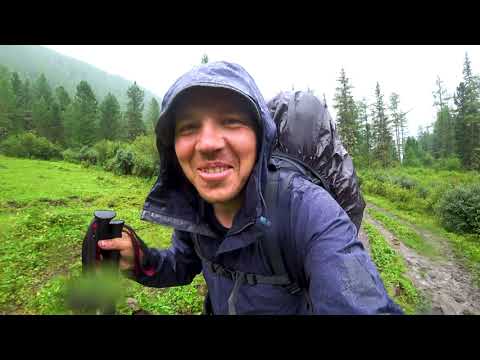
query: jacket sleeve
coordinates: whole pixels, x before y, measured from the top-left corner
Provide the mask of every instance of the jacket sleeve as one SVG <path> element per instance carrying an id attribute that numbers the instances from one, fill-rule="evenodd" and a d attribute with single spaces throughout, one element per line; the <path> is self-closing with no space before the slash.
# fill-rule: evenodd
<path id="1" fill-rule="evenodd" d="M 146 256 L 147 262 L 144 266 L 149 271 L 142 271 L 134 280 L 146 286 L 160 288 L 190 284 L 196 275 L 200 273 L 202 269 L 201 259 L 196 255 L 189 233 L 181 231 L 174 230 L 172 237 L 172 245 L 167 249 L 148 248 Z"/>
<path id="2" fill-rule="evenodd" d="M 303 259 L 304 269 L 310 298 L 315 314 L 402 314 L 402 310 L 390 299 L 374 264 L 358 239 L 356 228 L 344 211 L 326 191 L 317 188 L 303 195 L 303 199 L 297 207 L 294 230 L 297 237 L 297 245 L 301 249 L 300 255 Z M 311 197 L 306 201 L 305 197 Z"/>

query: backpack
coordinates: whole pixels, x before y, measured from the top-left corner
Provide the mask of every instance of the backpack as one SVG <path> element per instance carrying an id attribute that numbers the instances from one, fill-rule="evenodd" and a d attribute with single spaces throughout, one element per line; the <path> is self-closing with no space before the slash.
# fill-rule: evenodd
<path id="1" fill-rule="evenodd" d="M 229 269 L 220 264 L 211 262 L 201 254 L 197 235 L 193 240 L 196 252 L 212 272 L 231 279 L 235 284 L 228 301 L 229 314 L 236 314 L 235 303 L 238 289 L 243 281 L 252 285 L 259 283 L 284 286 L 291 295 L 304 294 L 308 309 L 314 310 L 308 294 L 308 286 L 301 262 L 293 240 L 286 237 L 289 217 L 285 212 L 274 210 L 284 208 L 288 205 L 282 203 L 286 197 L 278 195 L 287 192 L 293 176 L 303 176 L 313 183 L 324 188 L 339 204 L 346 212 L 359 231 L 366 203 L 361 195 L 352 160 L 337 135 L 335 127 L 325 105 L 310 92 L 282 92 L 267 103 L 268 107 L 277 127 L 277 135 L 269 162 L 269 174 L 266 188 L 265 199 L 267 206 L 267 218 L 261 217 L 260 222 L 262 226 L 260 244 L 272 271 L 273 276 L 263 276 Z M 213 314 L 208 292 L 204 304 L 204 314 Z M 275 221 L 276 226 L 271 226 L 272 222 L 268 218 L 268 213 L 274 213 L 282 218 Z M 280 172 L 287 172 L 286 176 L 280 176 Z"/>
<path id="2" fill-rule="evenodd" d="M 283 161 L 288 161 L 290 168 L 295 168 L 313 182 L 324 187 L 346 212 L 356 227 L 358 232 L 361 225 L 365 203 L 360 191 L 359 184 L 351 157 L 345 149 L 336 131 L 335 125 L 325 105 L 315 96 L 311 93 L 306 91 L 298 91 L 294 92 L 282 92 L 269 101 L 267 105 L 277 128 L 277 136 L 273 148 L 273 156 L 281 157 Z"/>

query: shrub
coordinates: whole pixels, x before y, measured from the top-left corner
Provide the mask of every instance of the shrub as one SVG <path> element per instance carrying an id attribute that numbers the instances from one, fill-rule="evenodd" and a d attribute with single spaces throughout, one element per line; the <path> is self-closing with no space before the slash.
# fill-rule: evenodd
<path id="1" fill-rule="evenodd" d="M 456 157 L 450 157 L 448 158 L 444 158 L 440 159 L 435 162 L 434 168 L 438 170 L 444 170 L 457 171 L 462 170 L 462 164 L 460 159 Z"/>
<path id="2" fill-rule="evenodd" d="M 80 161 L 80 155 L 77 150 L 76 152 L 74 149 L 68 148 L 62 152 L 63 159 L 66 161 L 74 163 L 79 163 Z"/>
<path id="3" fill-rule="evenodd" d="M 57 145 L 52 143 L 46 138 L 38 136 L 31 132 L 30 132 L 20 134 L 11 136 L 2 142 L 0 146 L 0 151 L 8 156 L 34 158 L 47 160 L 52 159 L 61 159 L 62 157 L 61 148 Z"/>
<path id="4" fill-rule="evenodd" d="M 455 188 L 446 192 L 440 200 L 436 207 L 436 211 L 442 224 L 447 230 L 459 233 L 471 233 L 480 234 L 480 184 L 475 184 L 468 186 Z"/>
<path id="5" fill-rule="evenodd" d="M 122 143 L 108 140 L 102 140 L 94 145 L 93 147 L 97 153 L 98 155 L 98 165 L 102 165 L 104 166 L 108 160 L 113 158 L 115 157 L 118 150 L 122 147 Z"/>
<path id="6" fill-rule="evenodd" d="M 131 174 L 134 166 L 134 161 L 135 157 L 133 152 L 128 148 L 120 149 L 118 150 L 113 160 L 109 165 L 116 175 L 127 175 Z"/>
<path id="7" fill-rule="evenodd" d="M 97 164 L 99 155 L 96 149 L 88 147 L 89 146 L 83 146 L 80 151 L 79 154 L 79 158 L 81 162 L 87 165 L 93 165 Z"/>
<path id="8" fill-rule="evenodd" d="M 392 183 L 398 185 L 402 188 L 407 190 L 414 189 L 417 185 L 416 181 L 412 179 L 405 176 L 402 176 L 398 177 L 392 177 L 391 180 Z"/>

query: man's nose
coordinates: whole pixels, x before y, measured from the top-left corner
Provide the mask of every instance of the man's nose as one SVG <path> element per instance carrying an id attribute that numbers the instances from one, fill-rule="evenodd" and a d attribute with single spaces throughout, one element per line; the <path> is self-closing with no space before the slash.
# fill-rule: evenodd
<path id="1" fill-rule="evenodd" d="M 224 147 L 225 143 L 221 130 L 217 127 L 213 121 L 205 121 L 202 125 L 199 134 L 196 145 L 196 150 L 206 154 L 218 151 Z"/>

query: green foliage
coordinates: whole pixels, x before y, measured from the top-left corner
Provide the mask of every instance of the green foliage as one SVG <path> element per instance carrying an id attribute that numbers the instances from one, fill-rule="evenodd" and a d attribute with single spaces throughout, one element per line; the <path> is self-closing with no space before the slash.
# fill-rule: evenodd
<path id="1" fill-rule="evenodd" d="M 135 164 L 134 163 L 135 155 L 128 147 L 126 148 L 119 149 L 116 153 L 115 157 L 108 163 L 107 167 L 109 170 L 113 170 L 114 173 L 118 175 L 131 175 Z"/>
<path id="2" fill-rule="evenodd" d="M 114 158 L 118 150 L 118 149 L 126 145 L 122 143 L 117 141 L 103 140 L 96 143 L 93 147 L 97 154 L 98 165 L 105 165 L 108 160 Z"/>
<path id="3" fill-rule="evenodd" d="M 435 208 L 436 212 L 440 219 L 442 224 L 447 230 L 459 233 L 472 233 L 480 235 L 480 185 L 479 183 L 464 187 L 460 187 L 447 191 L 442 197 Z"/>
<path id="4" fill-rule="evenodd" d="M 380 222 L 390 231 L 401 241 L 406 245 L 422 254 L 429 256 L 434 256 L 438 255 L 437 249 L 433 247 L 430 243 L 425 242 L 422 237 L 410 228 L 387 216 L 381 212 L 371 208 L 372 209 L 368 209 L 368 213 L 375 219 Z"/>
<path id="5" fill-rule="evenodd" d="M 463 168 L 461 161 L 458 157 L 449 157 L 445 158 L 442 158 L 435 161 L 434 165 L 434 169 L 440 170 L 461 171 Z"/>
<path id="6" fill-rule="evenodd" d="M 102 139 L 114 140 L 117 139 L 120 132 L 120 119 L 121 115 L 120 110 L 120 106 L 115 96 L 110 93 L 109 92 L 103 101 L 100 106 L 100 114 L 99 137 Z"/>
<path id="7" fill-rule="evenodd" d="M 342 68 L 338 79 L 339 85 L 336 89 L 334 100 L 334 107 L 337 111 L 337 119 L 336 119 L 338 131 L 343 144 L 348 152 L 355 155 L 358 151 L 358 141 L 360 129 L 358 121 L 358 109 L 351 93 L 352 86 L 349 79 L 346 76 L 344 69 Z"/>
<path id="8" fill-rule="evenodd" d="M 127 93 L 129 100 L 127 107 L 126 115 L 127 121 L 127 134 L 129 140 L 133 140 L 140 135 L 145 134 L 145 126 L 142 119 L 143 115 L 142 114 L 144 107 L 144 91 L 139 88 L 135 81 L 134 84 L 128 89 Z"/>
<path id="9" fill-rule="evenodd" d="M 79 152 L 74 150 L 75 149 L 68 148 L 62 152 L 62 156 L 64 160 L 73 163 L 80 163 L 80 156 Z"/>
<path id="10" fill-rule="evenodd" d="M 147 114 L 147 118 L 146 125 L 149 133 L 153 133 L 160 115 L 160 108 L 159 104 L 155 98 L 152 98 L 151 102 L 150 102 Z"/>
<path id="11" fill-rule="evenodd" d="M 72 120 L 73 124 L 73 134 L 76 144 L 81 145 L 93 145 L 98 136 L 97 135 L 97 115 L 98 117 L 97 101 L 94 93 L 89 84 L 85 81 L 81 81 L 77 87 L 77 91 L 74 98 L 73 104 L 73 116 Z"/>
<path id="12" fill-rule="evenodd" d="M 381 278 L 389 295 L 398 303 L 407 314 L 414 314 L 419 307 L 422 301 L 421 297 L 411 281 L 406 274 L 406 267 L 402 258 L 389 246 L 387 242 L 376 228 L 372 224 L 364 223 L 363 227 L 368 237 L 373 261 L 378 269 Z"/>
<path id="13" fill-rule="evenodd" d="M 96 165 L 98 162 L 99 155 L 96 149 L 91 147 L 85 146 L 84 146 L 80 149 L 79 154 L 79 159 L 82 164 L 88 167 L 88 166 L 92 165 Z"/>
<path id="14" fill-rule="evenodd" d="M 44 159 L 61 159 L 62 157 L 60 148 L 56 145 L 48 141 L 48 139 L 38 136 L 33 133 L 27 132 L 29 133 L 23 133 L 9 137 L 0 144 L 0 151 L 4 154 L 9 156 Z"/>
<path id="15" fill-rule="evenodd" d="M 62 112 L 65 111 L 70 104 L 71 100 L 70 96 L 63 86 L 58 86 L 55 90 L 56 97 L 59 105 Z"/>
<path id="16" fill-rule="evenodd" d="M 387 116 L 384 102 L 379 83 L 377 82 L 375 93 L 375 103 L 373 106 L 373 122 L 372 126 L 373 144 L 374 142 L 373 150 L 374 156 L 382 167 L 386 167 L 392 165 L 393 161 L 393 141 L 391 131 L 391 121 Z"/>

